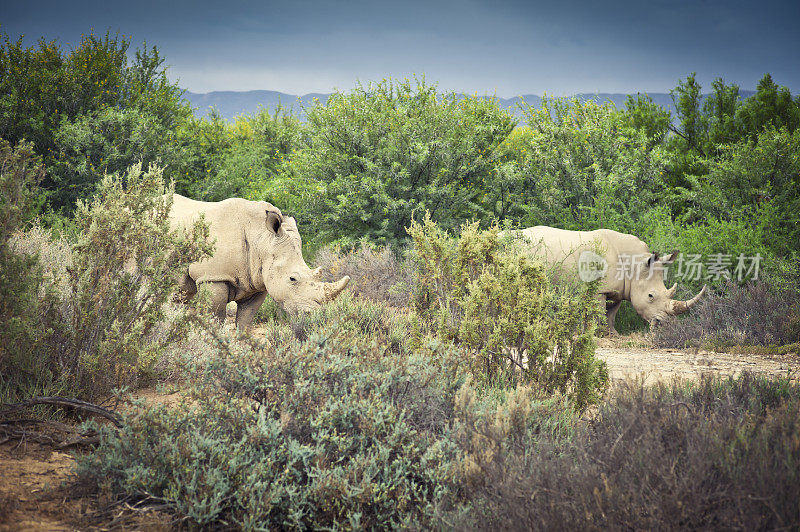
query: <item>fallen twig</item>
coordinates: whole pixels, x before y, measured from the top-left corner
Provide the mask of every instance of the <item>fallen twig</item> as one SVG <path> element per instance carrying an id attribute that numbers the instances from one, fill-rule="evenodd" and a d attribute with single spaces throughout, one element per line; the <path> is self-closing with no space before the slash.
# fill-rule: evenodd
<path id="1" fill-rule="evenodd" d="M 95 414 L 105 418 L 112 422 L 116 427 L 120 428 L 123 426 L 120 416 L 115 412 L 92 403 L 63 397 L 34 397 L 34 398 L 12 404 L 3 405 L 0 409 L 0 413 L 4 413 L 7 411 L 14 411 L 23 408 L 41 404 L 60 406 L 65 406 Z"/>

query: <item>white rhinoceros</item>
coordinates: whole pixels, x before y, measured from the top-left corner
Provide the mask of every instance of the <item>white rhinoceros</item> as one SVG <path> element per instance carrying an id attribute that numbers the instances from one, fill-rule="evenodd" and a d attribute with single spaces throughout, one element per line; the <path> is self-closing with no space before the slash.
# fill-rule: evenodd
<path id="1" fill-rule="evenodd" d="M 318 271 L 309 268 L 301 255 L 301 238 L 294 218 L 284 218 L 279 209 L 268 203 L 235 198 L 214 202 L 201 202 L 174 193 L 170 217 L 172 228 L 191 227 L 202 213 L 210 229 L 210 236 L 215 242 L 215 250 L 212 257 L 190 264 L 180 285 L 187 299 L 195 295 L 200 284 L 207 286 L 211 292 L 213 312 L 224 321 L 227 302 L 237 302 L 236 325 L 241 330 L 247 329 L 268 294 L 289 312 L 312 310 L 333 299 L 343 290 L 350 280 L 349 275 L 331 284 L 316 280 Z"/>
<path id="2" fill-rule="evenodd" d="M 686 301 L 672 299 L 677 287 L 677 283 L 667 290 L 664 284 L 664 270 L 677 258 L 677 251 L 664 258 L 649 251 L 648 246 L 637 237 L 606 229 L 590 231 L 572 231 L 543 226 L 537 226 L 521 230 L 536 255 L 550 265 L 560 265 L 576 269 L 584 280 L 601 279 L 598 295 L 606 305 L 606 312 L 609 331 L 617 335 L 613 322 L 623 300 L 630 301 L 638 314 L 652 325 L 658 325 L 669 317 L 684 313 L 694 306 L 706 292 L 706 285 L 696 296 Z"/>

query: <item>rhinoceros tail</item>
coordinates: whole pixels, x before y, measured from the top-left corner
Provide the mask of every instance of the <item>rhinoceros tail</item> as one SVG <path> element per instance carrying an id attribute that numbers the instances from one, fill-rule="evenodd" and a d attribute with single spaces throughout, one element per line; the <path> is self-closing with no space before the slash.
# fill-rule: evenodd
<path id="1" fill-rule="evenodd" d="M 671 314 L 675 315 L 679 315 L 685 313 L 690 309 L 697 304 L 697 303 L 703 296 L 707 290 L 707 286 L 705 284 L 702 289 L 699 293 L 689 300 L 685 301 L 676 300 L 672 300 L 672 310 Z"/>

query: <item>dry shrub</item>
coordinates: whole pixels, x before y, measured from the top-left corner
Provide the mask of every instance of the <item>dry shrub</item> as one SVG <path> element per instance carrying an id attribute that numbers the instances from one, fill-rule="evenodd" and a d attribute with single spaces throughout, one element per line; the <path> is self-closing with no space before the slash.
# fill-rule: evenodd
<path id="1" fill-rule="evenodd" d="M 498 429 L 515 424 L 484 420 L 461 440 L 467 449 L 463 471 L 475 512 L 457 519 L 456 528 L 507 530 L 615 530 L 734 529 L 741 530 L 794 529 L 800 525 L 800 385 L 785 380 L 771 380 L 746 374 L 737 379 L 717 380 L 707 377 L 698 386 L 676 383 L 645 389 L 641 383 L 630 384 L 605 403 L 590 424 L 578 428 L 570 439 L 551 431 L 541 431 L 539 436 L 513 445 L 506 434 L 520 431 Z M 516 410 L 525 412 L 531 408 L 517 400 Z"/>
<path id="2" fill-rule="evenodd" d="M 413 281 L 413 273 L 410 263 L 398 260 L 396 255 L 389 247 L 379 248 L 363 246 L 355 250 L 342 252 L 336 248 L 326 247 L 319 250 L 316 256 L 316 264 L 322 268 L 324 281 L 336 281 L 344 275 L 348 275 L 352 278 L 348 289 L 358 296 L 377 302 L 385 302 L 394 307 L 407 307 L 409 302 L 409 294 Z"/>
<path id="3" fill-rule="evenodd" d="M 445 437 L 453 411 L 453 398 L 459 386 L 458 351 L 444 346 L 422 349 L 411 357 L 389 348 L 379 327 L 370 335 L 359 326 L 348 330 L 337 322 L 325 324 L 313 320 L 307 323 L 307 341 L 298 340 L 289 324 L 273 323 L 263 341 L 215 337 L 216 356 L 195 364 L 191 398 L 176 407 L 144 406 L 129 415 L 122 431 L 104 430 L 104 439 L 93 455 L 81 459 L 80 474 L 98 485 L 106 485 L 124 500 L 158 500 L 189 524 L 209 529 L 342 529 L 428 528 L 435 524 L 437 501 L 450 497 L 449 464 L 456 450 Z M 364 307 L 346 309 L 346 301 L 338 307 L 352 318 Z M 367 315 L 360 323 L 369 323 L 373 316 Z"/>
<path id="4" fill-rule="evenodd" d="M 66 288 L 65 283 L 68 268 L 72 263 L 72 248 L 65 239 L 53 238 L 52 234 L 39 223 L 36 223 L 24 230 L 18 230 L 10 239 L 10 247 L 18 253 L 37 258 L 45 279 L 51 280 L 63 294 Z"/>
<path id="5" fill-rule="evenodd" d="M 25 296 L 0 298 L 15 305 L 8 312 L 7 327 L 2 331 L 0 353 L 1 395 L 9 401 L 35 393 L 63 393 L 90 400 L 106 395 L 114 388 L 139 385 L 153 377 L 162 365 L 161 356 L 165 347 L 185 338 L 188 322 L 184 313 L 167 311 L 177 286 L 175 279 L 188 264 L 210 254 L 211 246 L 207 241 L 208 227 L 198 223 L 189 233 L 179 234 L 171 231 L 168 214 L 171 204 L 171 192 L 164 185 L 160 169 L 152 167 L 145 172 L 136 164 L 123 176 L 105 176 L 91 202 L 79 202 L 75 221 L 78 231 L 74 241 L 55 240 L 39 226 L 20 233 L 17 222 L 13 239 L 5 236 L 0 254 L 14 260 L 3 264 L 1 289 Z M 24 166 L 31 156 L 12 152 L 3 147 L 3 188 L 24 189 L 30 171 Z M 14 214 L 14 208 L 2 204 L 1 215 Z"/>
<path id="6" fill-rule="evenodd" d="M 684 317 L 672 320 L 653 330 L 652 335 L 655 344 L 664 347 L 702 346 L 714 349 L 724 349 L 736 346 L 753 345 L 767 346 L 789 344 L 800 340 L 800 291 L 792 284 L 780 287 L 764 279 L 741 285 L 729 281 L 720 292 L 712 291 Z"/>

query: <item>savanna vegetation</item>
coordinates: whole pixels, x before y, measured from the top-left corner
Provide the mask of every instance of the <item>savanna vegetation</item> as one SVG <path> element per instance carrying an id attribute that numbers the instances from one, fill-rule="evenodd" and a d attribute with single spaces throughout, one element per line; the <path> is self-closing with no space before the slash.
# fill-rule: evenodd
<path id="1" fill-rule="evenodd" d="M 740 378 L 610 389 L 607 367 L 594 355 L 600 312 L 594 294 L 595 287 L 535 262 L 499 231 L 536 225 L 585 230 L 607 228 L 637 235 L 657 251 L 679 250 L 693 259 L 670 271 L 686 294 L 710 283 L 712 293 L 687 316 L 651 332 L 652 341 L 663 346 L 754 346 L 783 352 L 800 342 L 800 98 L 765 75 L 753 96 L 740 99 L 738 86 L 717 79 L 704 97 L 693 73 L 674 88 L 675 116 L 640 93 L 624 106 L 547 98 L 539 109 L 522 104 L 519 121 L 489 98 L 444 93 L 423 79 L 382 81 L 353 87 L 305 110 L 305 122 L 283 108 L 227 122 L 215 113 L 198 119 L 168 77 L 158 48 L 145 46 L 129 55 L 130 37 L 90 34 L 70 49 L 44 39 L 32 45 L 2 37 L 0 60 L 0 403 L 13 403 L 37 396 L 66 396 L 93 402 L 162 381 L 187 391 L 178 405 L 133 404 L 117 426 L 90 424 L 100 443 L 79 460 L 78 475 L 87 487 L 113 503 L 163 508 L 189 527 L 246 529 L 307 528 L 791 528 L 799 526 L 800 388 L 789 379 Z M 201 296 L 192 307 L 175 303 L 175 273 L 214 251 L 202 222 L 188 232 L 171 232 L 167 217 L 172 190 L 202 201 L 238 196 L 271 202 L 298 220 L 308 260 L 323 266 L 325 276 L 352 276 L 350 292 L 312 314 L 288 316 L 269 301 L 260 310 L 257 334 L 239 336 L 209 319 Z M 629 307 L 617 322 L 621 330 L 644 327 Z M 737 276 L 739 257 L 759 257 L 759 268 Z M 34 412 L 40 418 L 66 415 L 54 408 Z M 695 264 L 717 264 L 691 276 Z"/>

